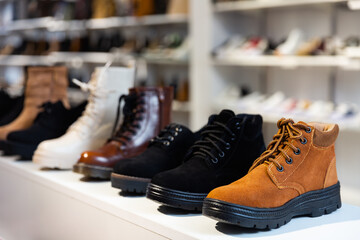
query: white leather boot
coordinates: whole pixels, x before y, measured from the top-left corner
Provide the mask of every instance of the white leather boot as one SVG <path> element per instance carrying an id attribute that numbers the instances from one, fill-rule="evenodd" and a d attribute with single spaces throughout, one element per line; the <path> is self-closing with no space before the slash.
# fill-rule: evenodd
<path id="1" fill-rule="evenodd" d="M 84 151 L 97 149 L 103 145 L 112 134 L 113 127 L 116 116 L 119 97 L 123 94 L 128 94 L 128 89 L 134 87 L 134 78 L 135 72 L 134 68 L 118 67 L 105 67 L 101 68 L 96 68 L 88 84 L 74 80 L 83 90 L 90 92 L 89 101 L 87 106 L 83 114 L 69 129 L 66 134 L 59 138 L 42 142 L 38 147 L 34 154 L 33 161 L 43 167 L 65 169 L 71 169 Z"/>

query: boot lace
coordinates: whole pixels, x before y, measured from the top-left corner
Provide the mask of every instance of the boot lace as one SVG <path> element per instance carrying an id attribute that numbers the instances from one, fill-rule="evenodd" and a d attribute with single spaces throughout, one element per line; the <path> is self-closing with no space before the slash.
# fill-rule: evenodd
<path id="1" fill-rule="evenodd" d="M 183 131 L 181 127 L 182 126 L 180 126 L 176 124 L 169 124 L 169 125 L 164 128 L 164 129 L 160 131 L 159 135 L 152 139 L 150 141 L 151 144 L 159 143 L 165 145 L 165 146 L 169 146 L 175 139 L 178 134 Z"/>
<path id="2" fill-rule="evenodd" d="M 108 94 L 114 92 L 114 90 L 107 90 L 101 87 L 102 86 L 101 81 L 103 81 L 103 75 L 108 68 L 108 63 L 101 71 L 100 73 L 94 72 L 91 77 L 90 83 L 84 83 L 76 79 L 73 79 L 73 83 L 80 87 L 82 91 L 91 93 L 88 99 L 88 103 L 82 115 L 69 129 L 69 131 L 75 131 L 80 133 L 84 135 L 92 131 L 87 130 L 89 129 L 97 128 L 99 126 L 101 119 L 100 115 L 102 111 L 99 109 L 103 103 L 102 104 L 103 99 L 107 98 Z"/>
<path id="3" fill-rule="evenodd" d="M 262 153 L 260 157 L 254 162 L 249 171 L 250 172 L 255 168 L 263 163 L 274 163 L 278 171 L 283 171 L 284 169 L 282 165 L 276 160 L 276 156 L 280 154 L 283 156 L 288 164 L 291 164 L 293 160 L 284 150 L 286 146 L 290 147 L 296 155 L 300 154 L 300 149 L 295 146 L 290 141 L 294 139 L 299 139 L 302 144 L 307 143 L 307 139 L 303 136 L 301 129 L 303 129 L 307 132 L 311 132 L 311 128 L 303 124 L 299 123 L 294 124 L 294 121 L 291 119 L 287 119 L 283 118 L 278 121 L 277 125 L 279 129 L 278 133 L 274 135 L 273 139 L 268 146 L 266 151 Z"/>
<path id="4" fill-rule="evenodd" d="M 136 93 L 126 95 L 122 95 L 119 99 L 116 118 L 112 133 L 112 137 L 108 141 L 116 141 L 126 145 L 127 142 L 131 140 L 132 136 L 136 134 L 137 131 L 140 127 L 139 121 L 143 120 L 143 113 L 145 112 L 144 105 L 145 103 L 144 98 L 145 94 L 143 93 L 138 94 Z M 124 100 L 125 103 L 123 109 L 124 118 L 120 128 L 116 131 L 117 126 L 119 121 L 121 117 L 121 104 Z"/>
<path id="5" fill-rule="evenodd" d="M 230 143 L 225 141 L 221 136 L 225 133 L 229 134 L 235 140 L 235 134 L 224 124 L 215 120 L 212 124 L 209 124 L 203 128 L 203 130 L 201 133 L 202 139 L 195 142 L 195 144 L 189 150 L 195 149 L 192 155 L 194 156 L 197 155 L 204 159 L 208 157 L 210 158 L 211 162 L 215 164 L 219 162 L 218 157 L 223 158 L 225 155 L 223 149 L 230 149 Z M 216 153 L 213 153 L 212 149 L 216 149 Z"/>

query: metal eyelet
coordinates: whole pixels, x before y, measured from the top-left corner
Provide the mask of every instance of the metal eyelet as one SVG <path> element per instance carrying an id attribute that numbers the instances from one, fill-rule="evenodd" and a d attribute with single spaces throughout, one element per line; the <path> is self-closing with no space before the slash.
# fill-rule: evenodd
<path id="1" fill-rule="evenodd" d="M 292 164 L 293 162 L 293 160 L 294 159 L 290 158 L 285 160 L 287 164 Z"/>
<path id="2" fill-rule="evenodd" d="M 307 143 L 307 139 L 305 137 L 304 140 L 301 140 L 300 138 L 300 143 L 302 144 L 306 144 Z"/>
<path id="3" fill-rule="evenodd" d="M 214 164 L 218 163 L 218 159 L 216 158 L 212 158 L 211 160 Z"/>
<path id="4" fill-rule="evenodd" d="M 295 155 L 299 155 L 301 151 L 300 150 L 298 147 L 296 152 L 295 150 L 294 153 Z"/>
<path id="5" fill-rule="evenodd" d="M 174 136 L 178 136 L 178 132 L 176 132 L 175 131 Z"/>
<path id="6" fill-rule="evenodd" d="M 280 165 L 282 167 L 280 168 L 277 167 L 277 169 L 279 172 L 283 172 L 284 171 L 284 167 Z"/>
<path id="7" fill-rule="evenodd" d="M 165 146 L 169 146 L 171 144 L 169 143 L 171 142 L 167 141 L 163 143 Z"/>
<path id="8" fill-rule="evenodd" d="M 225 156 L 223 155 L 225 155 L 223 151 L 221 151 L 218 155 L 220 156 L 218 157 L 222 157 L 221 158 Z"/>
<path id="9" fill-rule="evenodd" d="M 177 127 L 175 130 L 178 132 L 182 132 L 182 128 L 181 127 Z"/>
<path id="10" fill-rule="evenodd" d="M 170 138 L 168 138 L 170 142 L 174 141 L 174 137 L 170 136 L 168 137 Z"/>
<path id="11" fill-rule="evenodd" d="M 225 146 L 226 149 L 229 150 L 231 146 L 230 143 L 226 143 Z"/>
<path id="12" fill-rule="evenodd" d="M 241 129 L 240 124 L 239 122 L 236 122 L 236 127 L 237 125 L 236 129 L 239 130 Z"/>
<path id="13" fill-rule="evenodd" d="M 231 135 L 231 141 L 235 141 L 236 140 L 236 136 L 233 132 Z"/>
<path id="14" fill-rule="evenodd" d="M 312 129 L 309 127 L 305 130 L 307 133 L 311 133 Z"/>

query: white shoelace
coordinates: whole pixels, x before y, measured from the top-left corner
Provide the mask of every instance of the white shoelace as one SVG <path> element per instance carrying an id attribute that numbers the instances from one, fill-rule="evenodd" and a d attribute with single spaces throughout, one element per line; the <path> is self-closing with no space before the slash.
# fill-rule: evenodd
<path id="1" fill-rule="evenodd" d="M 111 61 L 108 61 L 98 75 L 96 71 L 92 74 L 90 82 L 86 83 L 80 81 L 76 79 L 73 79 L 73 83 L 80 87 L 82 91 L 90 93 L 87 106 L 81 117 L 71 126 L 70 125 L 69 131 L 74 131 L 80 133 L 80 135 L 84 137 L 90 132 L 99 127 L 102 116 L 99 116 L 102 111 L 99 109 L 102 104 L 103 99 L 107 98 L 108 94 L 115 92 L 115 90 L 108 90 L 102 87 L 102 82 L 106 71 L 111 65 Z M 95 124 L 89 124 L 93 122 Z"/>

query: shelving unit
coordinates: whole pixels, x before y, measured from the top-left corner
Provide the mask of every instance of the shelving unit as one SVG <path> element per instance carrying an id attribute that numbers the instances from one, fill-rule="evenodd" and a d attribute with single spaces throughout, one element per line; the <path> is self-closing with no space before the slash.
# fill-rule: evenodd
<path id="1" fill-rule="evenodd" d="M 273 67 L 287 68 L 308 67 L 336 67 L 344 69 L 360 70 L 360 59 L 345 57 L 347 56 L 246 56 L 242 57 L 237 57 L 233 59 L 213 59 L 212 63 L 217 66 L 234 66 Z"/>
<path id="2" fill-rule="evenodd" d="M 208 2 L 209 6 L 201 6 L 207 10 L 203 26 L 211 28 L 207 35 L 210 42 L 201 48 L 206 59 L 201 66 L 202 71 L 208 73 L 203 75 L 207 81 L 201 82 L 205 86 L 209 86 L 211 92 L 207 96 L 207 101 L 211 103 L 209 112 L 214 113 L 225 107 L 232 109 L 237 113 L 243 112 L 245 109 L 237 108 L 223 100 L 223 105 L 218 98 L 223 95 L 225 90 L 236 86 L 269 95 L 281 90 L 288 98 L 330 101 L 336 103 L 351 102 L 360 106 L 360 98 L 358 93 L 360 88 L 359 76 L 360 66 L 360 58 L 344 56 L 240 56 L 230 59 L 222 59 L 214 58 L 210 53 L 229 37 L 236 34 L 243 36 L 261 36 L 278 41 L 287 36 L 292 29 L 297 28 L 302 30 L 306 40 L 316 37 L 338 36 L 343 39 L 352 36 L 360 36 L 360 32 L 355 23 L 360 21 L 360 10 L 355 12 L 357 1 L 335 0 L 274 0 L 268 1 L 237 1 L 213 3 Z M 355 199 L 354 194 L 360 193 L 360 175 L 353 169 L 360 169 L 360 162 L 351 159 L 357 155 L 358 137 L 360 133 L 360 119 L 354 118 L 347 121 L 339 122 L 340 132 L 336 145 L 338 175 L 344 189 L 351 189 L 343 192 L 347 199 Z M 268 143 L 277 130 L 276 123 L 281 117 L 292 117 L 296 120 L 328 122 L 332 120 L 327 118 L 318 119 L 268 112 L 252 111 L 248 113 L 263 114 L 265 139 Z"/>
<path id="3" fill-rule="evenodd" d="M 259 9 L 278 8 L 289 7 L 293 6 L 316 5 L 332 4 L 337 3 L 341 3 L 348 2 L 348 0 L 254 0 L 245 0 L 243 1 L 221 2 L 215 4 L 213 8 L 215 12 L 221 12 L 238 11 L 255 10 Z"/>
<path id="4" fill-rule="evenodd" d="M 58 20 L 53 17 L 47 17 L 13 21 L 12 23 L 6 26 L 0 27 L 0 31 L 3 35 L 7 33 L 13 32 L 17 32 L 33 30 L 44 30 L 52 32 L 59 31 L 93 30 L 100 30 L 114 28 L 131 27 L 152 26 L 157 25 L 180 24 L 184 24 L 188 22 L 188 16 L 183 14 L 174 15 L 153 15 L 141 17 L 112 17 L 100 19 L 80 20 Z"/>

